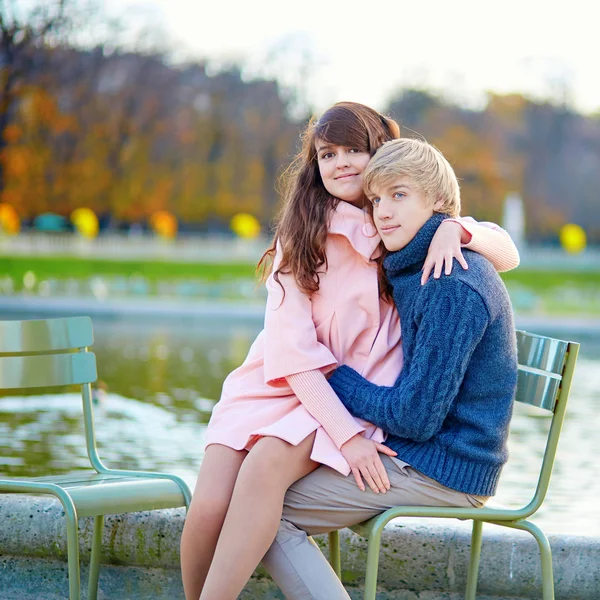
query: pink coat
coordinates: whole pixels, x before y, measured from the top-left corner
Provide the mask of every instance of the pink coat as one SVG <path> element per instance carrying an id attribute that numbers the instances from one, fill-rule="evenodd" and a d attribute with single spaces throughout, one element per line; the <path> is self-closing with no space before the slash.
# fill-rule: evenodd
<path id="1" fill-rule="evenodd" d="M 248 449 L 262 436 L 274 436 L 296 445 L 316 430 L 311 459 L 329 466 L 344 474 L 349 474 L 349 467 L 338 448 L 319 422 L 314 419 L 296 397 L 286 381 L 286 376 L 315 369 L 327 372 L 342 363 L 350 366 L 371 381 L 380 385 L 393 385 L 402 367 L 401 329 L 396 308 L 379 298 L 377 264 L 371 260 L 376 254 L 380 239 L 369 216 L 359 208 L 340 201 L 332 215 L 326 249 L 329 269 L 320 276 L 320 290 L 310 297 L 299 290 L 292 275 L 278 275 L 285 289 L 285 300 L 281 288 L 271 275 L 266 282 L 268 293 L 264 328 L 254 342 L 244 363 L 226 378 L 220 400 L 214 408 L 206 433 L 206 445 L 217 443 L 239 450 Z M 364 435 L 381 442 L 385 437 L 379 428 L 357 419 L 366 429 Z M 475 236 L 475 232 L 486 228 L 460 221 Z M 274 261 L 276 267 L 280 259 L 279 254 Z"/>

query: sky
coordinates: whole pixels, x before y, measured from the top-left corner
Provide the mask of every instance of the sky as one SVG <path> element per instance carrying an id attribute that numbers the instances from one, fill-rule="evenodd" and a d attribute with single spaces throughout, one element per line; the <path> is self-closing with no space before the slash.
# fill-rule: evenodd
<path id="1" fill-rule="evenodd" d="M 411 86 L 430 89 L 455 102 L 474 107 L 484 104 L 487 92 L 521 92 L 535 98 L 553 98 L 586 113 L 600 112 L 600 45 L 596 26 L 600 20 L 600 4 L 589 0 L 556 1 L 552 0 L 505 0 L 501 2 L 482 0 L 364 0 L 301 0 L 293 3 L 287 0 L 105 0 L 111 13 L 124 15 L 134 26 L 149 25 L 163 32 L 157 37 L 167 41 L 178 59 L 208 59 L 213 65 L 242 62 L 248 75 L 276 76 L 284 83 L 298 86 L 300 97 L 318 113 L 339 100 L 360 101 L 382 111 L 396 89 Z"/>

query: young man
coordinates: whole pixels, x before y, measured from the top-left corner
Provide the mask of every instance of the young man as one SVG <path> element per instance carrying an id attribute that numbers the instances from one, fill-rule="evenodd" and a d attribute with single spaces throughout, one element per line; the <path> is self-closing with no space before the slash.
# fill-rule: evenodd
<path id="1" fill-rule="evenodd" d="M 339 367 L 328 380 L 350 412 L 379 426 L 388 434 L 386 445 L 397 453 L 395 459 L 381 454 L 392 488 L 385 494 L 359 490 L 351 476 L 347 478 L 323 466 L 293 485 L 288 491 L 279 532 L 263 562 L 288 599 L 343 600 L 350 598 L 317 547 L 306 536 L 354 525 L 395 505 L 480 506 L 495 492 L 501 469 L 507 458 L 506 443 L 517 377 L 516 341 L 510 300 L 503 284 L 490 262 L 467 249 L 469 270 L 453 269 L 452 274 L 420 284 L 421 271 L 430 241 L 444 219 L 458 215 L 460 208 L 459 186 L 451 166 L 436 148 L 418 140 L 400 139 L 385 143 L 377 152 L 364 173 L 365 190 L 373 205 L 373 218 L 388 252 L 384 265 L 402 325 L 403 369 L 394 387 L 378 387 L 347 366 Z"/>

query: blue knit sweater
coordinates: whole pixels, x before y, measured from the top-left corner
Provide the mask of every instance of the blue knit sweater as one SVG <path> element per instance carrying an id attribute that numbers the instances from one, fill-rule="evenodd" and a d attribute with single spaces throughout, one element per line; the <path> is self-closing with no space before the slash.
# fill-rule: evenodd
<path id="1" fill-rule="evenodd" d="M 448 487 L 466 493 L 487 496 L 495 494 L 500 472 L 508 456 L 506 444 L 517 379 L 516 339 L 511 305 L 506 289 L 491 264 L 476 252 L 463 251 L 470 268 L 464 271 L 456 261 L 451 275 L 429 280 L 423 287 L 420 283 L 421 271 L 431 240 L 445 216 L 435 213 L 405 248 L 389 255 L 384 264 L 401 321 L 404 368 L 393 387 L 376 386 L 347 366 L 339 367 L 328 381 L 350 412 L 379 426 L 389 435 L 385 444 L 398 453 L 398 457 L 429 477 Z"/>

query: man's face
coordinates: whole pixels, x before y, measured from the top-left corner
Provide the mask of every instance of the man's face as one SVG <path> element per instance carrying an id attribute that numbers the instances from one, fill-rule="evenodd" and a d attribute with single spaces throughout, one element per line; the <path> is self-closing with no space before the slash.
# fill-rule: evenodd
<path id="1" fill-rule="evenodd" d="M 405 247 L 414 237 L 442 202 L 434 204 L 428 203 L 424 193 L 417 187 L 411 178 L 402 176 L 385 185 L 372 191 L 369 197 L 373 205 L 373 216 L 374 222 L 386 248 L 391 251 L 396 251 Z"/>

